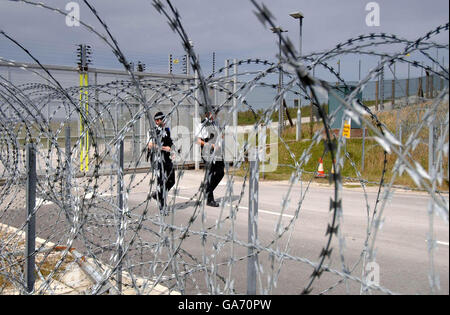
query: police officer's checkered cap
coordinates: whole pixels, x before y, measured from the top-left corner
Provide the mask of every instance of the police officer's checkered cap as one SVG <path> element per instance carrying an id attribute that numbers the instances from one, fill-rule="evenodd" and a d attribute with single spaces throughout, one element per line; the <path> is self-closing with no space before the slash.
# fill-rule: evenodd
<path id="1" fill-rule="evenodd" d="M 158 112 L 154 115 L 154 119 L 156 120 L 159 119 L 163 120 L 165 117 L 165 116 L 162 112 Z"/>

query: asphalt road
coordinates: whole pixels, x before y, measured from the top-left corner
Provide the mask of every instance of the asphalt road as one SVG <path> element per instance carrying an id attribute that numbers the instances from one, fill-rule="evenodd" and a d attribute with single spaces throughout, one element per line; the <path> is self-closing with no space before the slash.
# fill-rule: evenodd
<path id="1" fill-rule="evenodd" d="M 290 197 L 291 201 L 286 211 L 280 216 L 282 199 L 287 193 L 290 186 L 288 182 L 267 182 L 261 181 L 259 196 L 258 237 L 261 246 L 277 252 L 285 252 L 290 256 L 282 260 L 272 258 L 266 250 L 259 254 L 259 261 L 262 267 L 258 286 L 273 294 L 299 294 L 309 281 L 313 268 L 308 262 L 317 263 L 321 252 L 328 239 L 325 235 L 333 214 L 329 211 L 330 198 L 335 193 L 332 186 L 312 184 L 309 188 L 304 182 L 293 185 Z M 439 275 L 441 294 L 449 294 L 449 238 L 448 225 L 437 215 L 431 222 L 428 212 L 428 196 L 424 193 L 396 191 L 383 208 L 382 219 L 384 223 L 375 240 L 376 262 L 379 267 L 379 285 L 394 293 L 409 294 L 430 294 L 429 282 L 430 262 L 427 241 L 431 223 L 437 246 L 433 256 L 434 268 Z M 232 231 L 235 239 L 244 242 L 248 242 L 248 182 L 240 202 L 243 183 L 235 179 L 232 196 L 233 205 L 240 204 L 235 221 L 225 220 L 219 227 L 215 223 L 230 215 L 230 203 L 223 201 L 226 190 L 226 178 L 216 190 L 216 198 L 225 203 L 224 209 L 205 207 L 205 211 L 199 209 L 189 230 L 197 232 L 204 231 L 210 234 L 203 240 L 194 232 L 181 242 L 181 248 L 205 264 L 219 263 L 217 273 L 235 280 L 236 293 L 246 293 L 247 247 L 235 243 L 234 247 L 222 239 Z M 342 238 L 346 245 L 342 247 L 337 236 L 332 241 L 333 254 L 324 263 L 332 269 L 342 273 L 343 263 L 353 276 L 361 278 L 361 256 L 367 237 L 368 220 L 372 218 L 378 189 L 370 186 L 365 194 L 361 188 L 344 188 L 342 195 L 343 203 L 343 218 L 339 223 Z M 162 218 L 167 223 L 173 223 L 178 226 L 186 226 L 193 217 L 196 197 L 204 172 L 189 171 L 183 176 L 176 199 L 170 200 L 176 207 L 175 216 Z M 325 272 L 313 284 L 313 294 L 323 293 L 332 294 L 360 294 L 361 284 L 355 280 L 341 281 L 341 277 L 332 272 Z M 210 277 L 204 275 L 197 277 L 195 287 L 205 290 Z M 283 228 L 289 227 L 282 237 L 273 242 L 280 223 Z M 129 202 L 145 198 L 145 193 L 138 193 L 130 196 Z M 232 255 L 237 260 L 231 267 L 228 263 Z M 299 199 L 304 199 L 296 217 Z M 379 205 L 377 209 L 378 214 L 383 206 Z M 219 280 L 218 284 L 223 290 L 223 284 Z M 151 208 L 157 208 L 153 201 Z M 383 293 L 374 290 L 374 294 Z"/>
<path id="2" fill-rule="evenodd" d="M 155 200 L 147 201 L 150 177 L 143 174 L 136 175 L 129 186 L 131 175 L 125 176 L 127 187 L 132 187 L 128 195 L 127 205 L 132 217 L 128 220 L 124 246 L 133 245 L 127 255 L 124 268 L 134 265 L 133 271 L 143 276 L 151 274 L 154 280 L 161 273 L 164 279 L 173 275 L 176 268 L 179 274 L 189 272 L 186 276 L 163 281 L 163 285 L 176 285 L 176 280 L 186 288 L 185 294 L 209 293 L 216 287 L 222 293 L 227 279 L 233 280 L 233 292 L 244 295 L 247 291 L 248 215 L 248 183 L 244 186 L 242 180 L 234 179 L 231 197 L 233 206 L 238 206 L 235 219 L 229 219 L 231 206 L 226 198 L 227 178 L 223 180 L 216 191 L 216 198 L 224 204 L 224 208 L 196 207 L 197 194 L 204 175 L 203 171 L 186 171 L 178 185 L 178 195 L 172 189 L 170 203 L 176 208 L 172 215 L 160 217 Z M 257 293 L 281 294 L 300 294 L 309 282 L 315 264 L 328 239 L 326 232 L 333 213 L 329 211 L 330 198 L 334 193 L 333 186 L 301 183 L 291 186 L 286 182 L 270 182 L 260 181 L 259 186 L 258 239 L 261 249 L 258 259 L 261 268 L 258 277 Z M 404 294 L 430 294 L 429 279 L 431 257 L 440 281 L 440 294 L 449 294 L 449 225 L 436 215 L 431 221 L 427 211 L 429 198 L 425 193 L 395 191 L 384 207 L 378 206 L 377 215 L 382 210 L 383 226 L 375 236 L 376 262 L 379 268 L 379 285 L 390 292 Z M 372 217 L 377 196 L 377 187 L 370 187 L 365 194 L 361 188 L 344 188 L 342 193 L 343 207 L 343 216 L 339 223 L 340 238 L 335 236 L 331 241 L 332 253 L 324 262 L 330 271 L 325 271 L 312 285 L 312 294 L 360 294 L 362 269 L 361 257 L 366 240 L 372 245 L 372 239 L 367 239 L 368 222 Z M 107 263 L 111 261 L 115 249 L 117 236 L 116 221 L 117 217 L 111 204 L 117 201 L 114 179 L 99 182 L 101 195 L 84 213 L 88 219 L 83 228 L 83 237 L 77 237 L 73 245 L 81 252 L 86 252 L 84 247 L 88 244 L 97 257 Z M 39 237 L 64 245 L 70 226 L 64 223 L 65 217 L 52 202 L 45 202 L 38 210 L 37 224 Z M 13 217 L 11 208 L 3 217 L 2 222 L 21 228 L 24 221 L 24 211 L 19 211 Z M 431 226 L 437 247 L 433 257 L 429 254 L 427 240 Z M 289 207 L 280 215 L 282 200 L 291 187 Z M 172 259 L 166 270 L 161 269 L 178 246 L 178 257 Z M 350 272 L 348 280 L 342 281 L 343 266 Z M 146 211 L 145 219 L 140 222 L 142 211 Z M 278 239 L 276 230 L 285 232 Z M 281 260 L 279 253 L 286 253 Z M 373 294 L 385 293 L 374 290 Z M 302 197 L 302 205 L 297 208 Z"/>

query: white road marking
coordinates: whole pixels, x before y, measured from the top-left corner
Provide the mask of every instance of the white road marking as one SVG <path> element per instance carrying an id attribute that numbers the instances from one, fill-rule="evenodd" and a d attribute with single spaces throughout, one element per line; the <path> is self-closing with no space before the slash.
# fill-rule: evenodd
<path id="1" fill-rule="evenodd" d="M 449 243 L 447 242 L 440 241 L 436 241 L 436 245 L 437 244 L 445 246 L 449 246 Z M 428 240 L 425 240 L 425 242 L 428 242 Z"/>
<path id="2" fill-rule="evenodd" d="M 37 204 L 42 206 L 43 205 L 49 205 L 54 203 L 52 201 L 44 200 L 46 199 L 36 198 L 36 202 Z"/>
<path id="3" fill-rule="evenodd" d="M 262 213 L 269 214 L 277 216 L 280 216 L 280 213 L 275 212 L 266 210 L 258 209 L 258 213 Z M 192 199 L 188 197 L 179 196 L 179 195 L 175 197 L 178 198 L 186 200 L 193 200 L 197 201 L 197 199 Z M 283 217 L 291 218 L 295 218 L 294 217 L 293 215 L 283 214 L 282 214 Z M 248 210 L 248 207 L 243 206 L 239 206 L 240 209 L 243 209 Z M 228 203 L 225 205 L 229 205 Z M 172 197 L 174 197 L 173 194 Z"/>

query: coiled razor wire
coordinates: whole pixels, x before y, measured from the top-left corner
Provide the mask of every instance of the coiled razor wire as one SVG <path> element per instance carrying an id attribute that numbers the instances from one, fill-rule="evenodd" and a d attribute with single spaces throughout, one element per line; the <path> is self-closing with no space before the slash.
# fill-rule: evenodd
<path id="1" fill-rule="evenodd" d="M 58 294 L 52 284 L 66 275 L 71 257 L 78 261 L 87 259 L 94 269 L 94 284 L 82 292 L 88 294 L 122 294 L 124 284 L 136 294 L 153 294 L 161 284 L 171 293 L 192 294 L 245 294 L 245 282 L 237 272 L 251 256 L 258 255 L 256 266 L 258 290 L 263 295 L 276 293 L 284 269 L 308 270 L 310 277 L 293 274 L 289 276 L 296 289 L 292 293 L 327 293 L 343 286 L 349 294 L 351 284 L 357 284 L 359 293 L 400 293 L 368 280 L 366 265 L 376 262 L 377 240 L 385 218 L 385 210 L 394 192 L 396 178 L 406 171 L 418 187 L 429 195 L 427 244 L 429 288 L 432 293 L 439 292 L 439 277 L 434 261 L 436 246 L 434 217 L 436 213 L 448 225 L 448 193 L 437 190 L 448 177 L 441 166 L 448 157 L 448 70 L 429 54 L 430 49 L 448 49 L 448 45 L 433 43 L 433 37 L 449 28 L 447 23 L 412 41 L 383 33 L 363 35 L 338 44 L 332 49 L 299 57 L 288 37 L 280 33 L 281 54 L 277 63 L 256 58 L 234 61 L 206 78 L 180 19 L 181 13 L 168 1 L 152 0 L 153 7 L 168 20 L 170 28 L 179 36 L 196 76 L 178 81 L 162 81 L 137 77 L 106 24 L 94 7 L 85 0 L 86 5 L 96 17 L 108 36 L 80 20 L 81 25 L 108 45 L 128 74 L 130 79 L 88 86 L 84 91 L 93 106 L 86 112 L 78 87 L 64 88 L 37 58 L 11 35 L 0 29 L 0 35 L 27 54 L 46 74 L 0 56 L 0 61 L 22 69 L 46 82 L 18 85 L 0 74 L 0 223 L 0 294 L 27 293 L 24 273 L 23 232 L 31 218 L 25 214 L 26 163 L 25 144 L 34 143 L 36 147 L 38 174 L 37 184 L 38 200 L 34 212 L 38 225 L 37 235 L 41 240 L 35 251 L 38 258 L 36 269 L 40 281 L 30 294 Z M 277 135 L 280 145 L 290 154 L 292 174 L 287 190 L 282 198 L 274 234 L 270 240 L 265 234 L 250 241 L 242 240 L 237 219 L 252 175 L 243 158 L 252 149 L 249 139 L 240 149 L 232 167 L 243 170 L 243 178 L 238 178 L 230 165 L 225 168 L 225 195 L 217 212 L 219 217 L 213 225 L 208 221 L 205 195 L 209 172 L 205 171 L 197 192 L 183 203 L 175 203 L 186 171 L 186 157 L 175 150 L 181 162 L 177 164 L 176 182 L 164 210 L 170 215 L 162 216 L 150 194 L 158 189 L 154 166 L 141 170 L 147 151 L 139 147 L 138 156 L 121 169 L 119 155 L 122 144 L 130 137 L 136 137 L 135 127 L 144 119 L 150 126 L 150 135 L 157 139 L 151 113 L 169 103 L 166 121 L 174 117 L 183 105 L 197 103 L 203 112 L 212 110 L 232 114 L 239 108 L 228 105 L 233 101 L 252 112 L 256 121 L 252 128 L 255 133 L 263 126 L 269 126 L 283 96 L 287 91 L 310 101 L 322 126 L 312 136 L 311 144 L 297 157 L 284 135 Z M 426 106 L 416 108 L 418 116 L 406 141 L 397 138 L 374 112 L 357 98 L 358 93 L 386 67 L 398 62 L 421 68 L 445 81 L 447 86 Z M 314 146 L 324 143 L 322 158 L 329 155 L 334 171 L 329 177 L 333 192 L 329 207 L 329 220 L 323 226 L 326 238 L 322 246 L 316 249 L 318 260 L 297 255 L 292 239 L 304 214 L 304 202 L 310 191 L 312 180 L 304 177 Z M 346 150 L 341 128 L 335 137 L 330 126 L 337 119 L 337 111 L 344 111 L 343 121 L 349 118 L 366 126 L 384 152 L 383 168 L 377 186 L 377 199 L 371 208 L 366 187 L 368 183 Z M 357 260 L 346 255 L 342 169 L 346 160 L 350 163 L 363 190 L 366 221 L 364 242 Z M 382 61 L 359 81 L 349 95 L 342 99 L 328 83 L 313 77 L 311 70 L 320 66 L 332 74 L 340 84 L 348 87 L 346 82 L 330 64 L 333 59 L 346 54 L 378 56 Z M 421 133 L 431 126 L 435 128 L 436 160 L 432 169 L 426 171 L 411 153 L 421 144 Z M 260 85 L 278 90 L 273 104 L 262 113 L 257 113 L 246 97 Z M 60 141 L 75 116 L 86 126 L 67 149 Z M 266 6 L 252 0 L 257 16 L 264 26 L 275 27 L 274 17 Z M 318 96 L 320 88 L 340 101 L 340 107 L 334 112 L 327 113 Z M 80 146 L 86 137 L 90 138 L 89 171 L 80 172 Z M 288 80 L 282 86 L 267 84 L 264 79 L 281 72 Z M 66 15 L 64 11 L 41 3 L 23 0 L 19 2 Z M 406 59 L 407 54 L 421 53 L 434 67 Z M 282 221 L 292 198 L 298 198 L 294 213 L 287 223 Z M 220 104 L 212 104 L 209 93 L 210 88 L 226 96 Z M 388 155 L 397 157 L 391 179 L 386 179 Z M 230 75 L 229 71 L 238 65 L 256 69 Z M 222 131 L 233 122 L 226 114 L 219 122 Z M 42 114 L 50 102 L 59 104 L 48 117 Z M 189 209 L 191 214 L 183 221 L 177 214 L 178 209 Z M 384 53 L 383 47 L 402 46 L 398 53 Z M 339 264 L 332 264 L 332 251 L 337 247 Z M 326 273 L 332 276 L 325 286 L 321 280 Z M 55 118 L 62 111 L 66 114 L 62 122 Z M 232 89 L 235 78 L 239 78 L 239 87 Z M 299 196 L 295 189 L 300 184 L 302 188 Z M 250 224 L 256 225 L 258 219 L 256 215 Z M 248 247 L 256 251 L 247 255 Z M 191 143 L 189 155 L 195 150 Z M 117 117 L 118 106 L 122 113 Z"/>

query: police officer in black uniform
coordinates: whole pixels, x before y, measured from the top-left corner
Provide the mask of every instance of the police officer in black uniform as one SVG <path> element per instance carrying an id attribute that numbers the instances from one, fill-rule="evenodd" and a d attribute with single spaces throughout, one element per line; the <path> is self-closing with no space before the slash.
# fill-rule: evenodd
<path id="1" fill-rule="evenodd" d="M 168 191 L 175 185 L 175 173 L 170 155 L 172 150 L 173 144 L 171 137 L 169 128 L 165 128 L 164 120 L 165 116 L 162 112 L 157 112 L 154 117 L 156 129 L 153 135 L 149 132 L 148 149 L 150 153 L 151 161 L 152 166 L 156 172 L 157 180 L 157 192 L 152 192 L 152 198 L 158 200 L 160 211 L 163 215 L 168 215 L 165 202 L 166 203 Z"/>
<path id="2" fill-rule="evenodd" d="M 209 109 L 206 113 L 205 117 L 202 121 L 200 127 L 200 132 L 198 142 L 202 148 L 202 157 L 205 162 L 207 175 L 206 178 L 206 189 L 207 205 L 213 207 L 219 207 L 219 203 L 214 200 L 214 191 L 224 176 L 224 169 L 225 167 L 223 159 L 223 139 L 218 125 L 215 120 L 215 113 Z"/>

